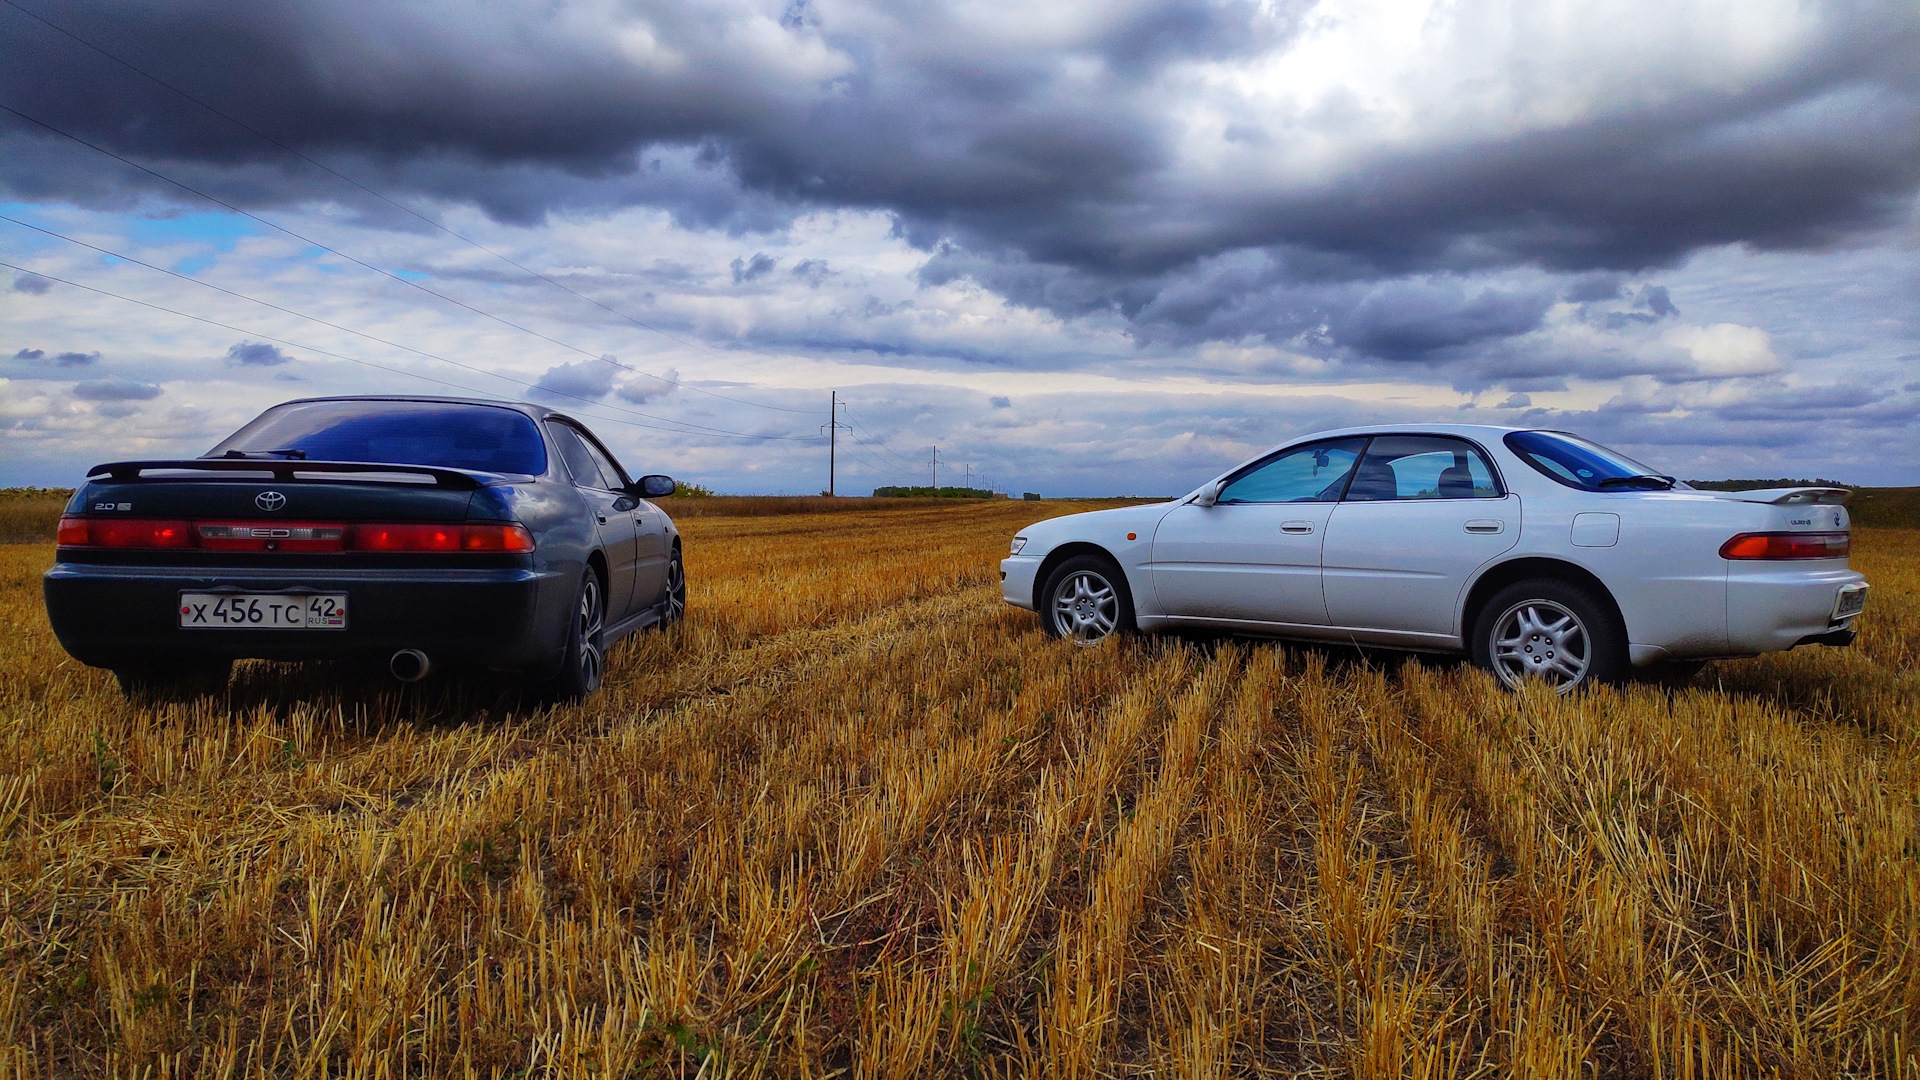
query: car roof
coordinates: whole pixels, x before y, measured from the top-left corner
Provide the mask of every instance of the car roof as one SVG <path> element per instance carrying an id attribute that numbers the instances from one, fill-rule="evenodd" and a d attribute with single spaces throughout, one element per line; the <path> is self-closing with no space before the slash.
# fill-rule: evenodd
<path id="1" fill-rule="evenodd" d="M 1498 442 L 1504 435 L 1514 432 L 1540 429 L 1501 425 L 1444 423 L 1403 423 L 1391 424 L 1361 425 L 1317 431 L 1277 444 L 1275 449 L 1326 438 L 1391 434 L 1413 434 L 1454 435 L 1489 442 Z"/>
<path id="2" fill-rule="evenodd" d="M 537 419 L 552 415 L 562 415 L 555 410 L 531 403 L 488 398 L 474 398 L 428 395 L 333 395 L 291 399 L 272 406 L 328 402 L 398 402 L 488 406 L 504 408 L 522 412 Z"/>
<path id="3" fill-rule="evenodd" d="M 528 402 L 508 402 L 502 398 L 451 398 L 437 394 L 325 394 L 316 398 L 289 398 L 277 405 L 305 405 L 317 402 L 421 402 L 439 405 L 489 405 L 539 415 L 553 411 L 544 405 L 535 405 Z"/>

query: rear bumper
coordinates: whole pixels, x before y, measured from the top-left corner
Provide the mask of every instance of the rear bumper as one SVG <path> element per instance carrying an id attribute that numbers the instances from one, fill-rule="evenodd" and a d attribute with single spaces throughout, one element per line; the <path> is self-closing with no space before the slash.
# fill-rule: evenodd
<path id="1" fill-rule="evenodd" d="M 1865 582 L 1862 575 L 1843 566 L 1818 570 L 1781 567 L 1777 564 L 1735 565 L 1729 571 L 1727 600 L 1729 645 L 1735 654 L 1753 654 L 1786 650 L 1805 643 L 1840 644 L 1843 631 L 1851 631 L 1855 617 L 1834 619 L 1835 605 L 1842 589 Z"/>
<path id="2" fill-rule="evenodd" d="M 388 654 L 401 648 L 417 648 L 437 661 L 531 670 L 549 668 L 556 657 L 573 595 L 556 573 L 524 568 L 484 569 L 432 568 L 333 570 L 291 573 L 281 568 L 218 568 L 146 567 L 59 563 L 42 578 L 50 622 L 63 647 L 77 659 L 92 666 L 113 667 L 155 655 L 300 660 Z M 183 592 L 344 593 L 347 597 L 347 627 L 342 630 L 180 629 L 179 594 Z"/>

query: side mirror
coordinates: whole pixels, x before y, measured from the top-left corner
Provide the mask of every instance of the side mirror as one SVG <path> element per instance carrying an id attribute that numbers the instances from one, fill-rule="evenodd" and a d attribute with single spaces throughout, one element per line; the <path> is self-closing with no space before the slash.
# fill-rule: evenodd
<path id="1" fill-rule="evenodd" d="M 1194 504 L 1203 507 L 1211 507 L 1216 504 L 1222 488 L 1221 484 L 1216 481 L 1205 486 L 1193 499 Z"/>
<path id="2" fill-rule="evenodd" d="M 656 474 L 643 476 L 636 485 L 640 493 L 648 498 L 659 498 L 673 495 L 677 489 L 677 485 L 671 477 Z"/>

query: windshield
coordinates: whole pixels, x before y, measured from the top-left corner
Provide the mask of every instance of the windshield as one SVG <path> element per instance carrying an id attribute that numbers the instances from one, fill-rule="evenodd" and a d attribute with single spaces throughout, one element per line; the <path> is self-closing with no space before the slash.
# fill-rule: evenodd
<path id="1" fill-rule="evenodd" d="M 416 465 L 535 475 L 546 472 L 546 448 L 532 419 L 516 410 L 482 404 L 406 401 L 314 401 L 290 403 L 272 408 L 214 447 L 206 457 L 249 456 Z"/>
<path id="2" fill-rule="evenodd" d="M 1507 434 L 1503 440 L 1513 452 L 1533 468 L 1564 485 L 1590 491 L 1629 490 L 1636 485 L 1620 482 L 1638 478 L 1658 478 L 1662 482 L 1652 486 L 1664 487 L 1672 481 L 1644 465 L 1616 452 L 1584 439 L 1566 433 L 1546 431 L 1526 431 Z"/>

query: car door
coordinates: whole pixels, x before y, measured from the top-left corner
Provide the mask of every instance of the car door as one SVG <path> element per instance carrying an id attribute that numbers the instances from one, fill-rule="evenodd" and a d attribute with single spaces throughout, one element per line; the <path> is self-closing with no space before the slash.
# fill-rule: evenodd
<path id="1" fill-rule="evenodd" d="M 1320 586 L 1321 541 L 1329 518 L 1367 439 L 1351 438 L 1322 441 L 1288 449 L 1248 466 L 1226 479 L 1213 505 L 1183 504 L 1164 516 L 1154 534 L 1150 571 L 1157 601 L 1168 615 L 1185 619 L 1278 626 L 1293 625 L 1321 626 L 1329 621 Z"/>
<path id="2" fill-rule="evenodd" d="M 620 482 L 617 475 L 610 479 L 603 475 L 584 433 L 569 423 L 558 419 L 548 419 L 547 425 L 575 487 L 595 517 L 603 551 L 608 564 L 606 619 L 609 624 L 622 620 L 632 608 L 637 554 L 636 532 L 632 512 L 634 497 L 611 486 Z"/>
<path id="3" fill-rule="evenodd" d="M 671 541 L 667 527 L 667 515 L 637 491 L 630 477 L 602 444 L 588 432 L 587 445 L 601 471 L 617 489 L 628 495 L 631 509 L 627 511 L 633 522 L 635 537 L 635 556 L 631 607 L 636 612 L 657 603 L 664 592 L 668 561 L 671 553 Z"/>
<path id="4" fill-rule="evenodd" d="M 1322 551 L 1322 581 L 1330 622 L 1335 626 L 1411 635 L 1451 637 L 1461 632 L 1455 621 L 1457 606 L 1474 572 L 1516 544 L 1521 520 L 1519 498 L 1505 493 L 1487 457 L 1470 440 L 1438 435 L 1382 435 L 1371 441 L 1341 502 L 1332 511 Z"/>

